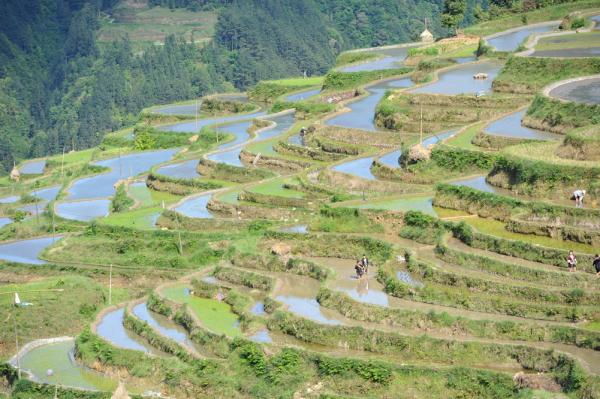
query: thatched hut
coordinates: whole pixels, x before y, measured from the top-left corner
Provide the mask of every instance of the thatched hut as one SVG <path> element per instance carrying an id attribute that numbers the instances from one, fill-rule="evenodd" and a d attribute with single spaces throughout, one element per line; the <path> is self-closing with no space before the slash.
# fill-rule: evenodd
<path id="1" fill-rule="evenodd" d="M 20 180 L 20 176 L 21 176 L 20 172 L 16 166 L 15 164 L 10 174 L 10 179 L 16 182 L 17 182 Z"/>
<path id="2" fill-rule="evenodd" d="M 434 37 L 432 33 L 426 28 L 425 29 L 420 35 L 420 38 L 421 42 L 427 43 L 431 43 L 434 42 Z"/>

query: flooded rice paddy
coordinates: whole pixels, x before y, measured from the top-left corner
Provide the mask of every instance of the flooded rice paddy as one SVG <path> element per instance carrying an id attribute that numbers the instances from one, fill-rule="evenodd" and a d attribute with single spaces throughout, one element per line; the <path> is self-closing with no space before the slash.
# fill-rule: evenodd
<path id="1" fill-rule="evenodd" d="M 366 88 L 367 96 L 358 100 L 350 102 L 346 106 L 350 111 L 338 115 L 325 121 L 326 125 L 331 125 L 365 130 L 370 131 L 377 131 L 378 129 L 375 125 L 374 120 L 375 110 L 377 105 L 388 89 L 401 88 L 407 88 L 413 85 L 411 78 L 402 78 L 387 81 L 375 84 Z"/>
<path id="2" fill-rule="evenodd" d="M 549 93 L 550 96 L 569 101 L 594 105 L 600 104 L 600 76 L 563 84 L 553 89 Z"/>
<path id="3" fill-rule="evenodd" d="M 43 383 L 52 384 L 59 384 L 63 386 L 78 388 L 86 390 L 95 390 L 110 391 L 116 388 L 117 383 L 105 375 L 86 368 L 78 364 L 74 357 L 74 340 L 70 339 L 52 343 L 45 344 L 32 349 L 20 357 L 19 361 L 21 368 L 31 374 L 33 380 Z"/>
<path id="4" fill-rule="evenodd" d="M 212 198 L 212 194 L 206 194 L 202 195 L 193 197 L 183 200 L 180 204 L 173 208 L 173 210 L 185 216 L 195 218 L 202 218 L 204 219 L 213 218 L 213 216 L 207 208 L 207 204 L 210 200 Z"/>
<path id="5" fill-rule="evenodd" d="M 45 160 L 40 160 L 27 162 L 22 165 L 19 169 L 19 172 L 22 174 L 28 175 L 43 174 L 46 164 L 46 160 L 44 159 Z"/>
<path id="6" fill-rule="evenodd" d="M 121 307 L 116 309 L 106 312 L 96 327 L 96 333 L 105 340 L 116 346 L 121 348 L 140 351 L 148 353 L 155 353 L 155 350 L 146 344 L 135 338 L 133 333 L 129 332 L 124 326 L 123 323 L 125 308 Z"/>
<path id="7" fill-rule="evenodd" d="M 408 91 L 411 93 L 421 93 L 450 95 L 467 94 L 475 94 L 481 92 L 488 93 L 491 91 L 492 83 L 498 74 L 503 65 L 496 61 L 483 61 L 483 62 L 464 64 L 458 66 L 439 73 L 437 81 L 425 85 Z M 474 79 L 473 76 L 480 73 L 488 74 L 486 79 Z"/>
<path id="8" fill-rule="evenodd" d="M 21 240 L 0 244 L 0 260 L 12 262 L 39 265 L 45 264 L 47 262 L 39 258 L 39 255 L 48 247 L 61 239 L 64 236 L 58 235 L 54 237 L 45 237 Z"/>
<path id="9" fill-rule="evenodd" d="M 285 101 L 292 102 L 305 100 L 315 96 L 321 92 L 320 88 L 316 88 L 318 89 L 311 89 L 294 93 L 291 94 L 284 97 Z"/>
<path id="10" fill-rule="evenodd" d="M 491 123 L 484 128 L 486 132 L 492 135 L 507 137 L 527 139 L 538 140 L 558 140 L 563 138 L 559 135 L 547 132 L 526 127 L 521 124 L 521 122 L 526 113 L 526 110 L 521 110 L 501 118 Z"/>
<path id="11" fill-rule="evenodd" d="M 174 178 L 187 179 L 191 179 L 201 177 L 201 176 L 196 170 L 198 163 L 198 159 L 193 159 L 163 166 L 157 169 L 156 171 L 158 174 Z"/>
<path id="12" fill-rule="evenodd" d="M 63 201 L 55 203 L 55 210 L 57 215 L 66 219 L 85 222 L 108 216 L 110 211 L 111 200 L 107 199 L 97 199 L 93 200 L 71 201 Z"/>
<path id="13" fill-rule="evenodd" d="M 539 34 L 551 31 L 558 28 L 558 22 L 554 24 L 546 24 L 539 26 L 527 26 L 502 34 L 496 35 L 492 38 L 487 39 L 488 44 L 492 46 L 497 51 L 502 51 L 511 52 L 516 51 L 521 44 L 532 34 Z"/>

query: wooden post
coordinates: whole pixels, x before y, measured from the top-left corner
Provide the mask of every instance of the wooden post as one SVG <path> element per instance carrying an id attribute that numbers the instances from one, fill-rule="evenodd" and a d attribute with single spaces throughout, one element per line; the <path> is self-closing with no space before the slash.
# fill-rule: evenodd
<path id="1" fill-rule="evenodd" d="M 182 241 L 181 238 L 181 232 L 179 220 L 179 216 L 180 215 L 176 214 L 177 228 L 178 233 L 179 251 L 180 255 L 183 255 Z"/>
<path id="2" fill-rule="evenodd" d="M 422 147 L 423 139 L 423 115 L 422 104 L 423 103 L 419 102 L 420 106 L 420 143 Z"/>
<path id="3" fill-rule="evenodd" d="M 18 375 L 18 379 L 21 379 L 20 355 L 19 351 L 19 347 L 18 334 L 16 316 L 16 311 L 13 315 L 14 328 L 16 347 L 16 359 Z"/>
<path id="4" fill-rule="evenodd" d="M 112 303 L 112 266 L 113 266 L 111 262 L 109 272 L 109 305 L 113 304 Z"/>
<path id="5" fill-rule="evenodd" d="M 65 149 L 63 146 L 62 154 L 61 171 L 61 180 L 63 179 L 64 173 L 64 161 L 65 153 Z"/>

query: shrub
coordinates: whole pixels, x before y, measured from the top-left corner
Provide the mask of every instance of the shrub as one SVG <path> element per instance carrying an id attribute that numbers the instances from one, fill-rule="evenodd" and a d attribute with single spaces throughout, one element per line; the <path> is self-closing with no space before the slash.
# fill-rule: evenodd
<path id="1" fill-rule="evenodd" d="M 479 57 L 488 55 L 489 53 L 493 51 L 492 47 L 486 44 L 485 40 L 481 37 L 478 43 L 478 47 L 476 51 L 476 56 Z"/>
<path id="2" fill-rule="evenodd" d="M 116 213 L 125 211 L 129 209 L 133 204 L 134 200 L 129 197 L 125 188 L 125 184 L 120 184 L 117 188 L 116 192 L 112 200 L 111 205 L 112 212 L 116 212 Z"/>

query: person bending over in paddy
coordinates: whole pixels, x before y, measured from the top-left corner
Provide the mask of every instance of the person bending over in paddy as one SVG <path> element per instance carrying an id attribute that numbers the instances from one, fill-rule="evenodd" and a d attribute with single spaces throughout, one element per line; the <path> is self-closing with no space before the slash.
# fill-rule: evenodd
<path id="1" fill-rule="evenodd" d="M 600 254 L 596 254 L 594 259 L 593 261 L 593 265 L 596 273 L 596 277 L 600 276 Z"/>
<path id="2" fill-rule="evenodd" d="M 357 278 L 360 279 L 365 273 L 365 271 L 361 261 L 359 259 L 356 263 L 354 268 L 355 268 Z"/>
<path id="3" fill-rule="evenodd" d="M 578 189 L 573 192 L 573 198 L 575 201 L 575 206 L 579 208 L 582 208 L 583 206 L 583 200 L 586 194 L 586 192 L 587 191 Z"/>
<path id="4" fill-rule="evenodd" d="M 569 251 L 569 255 L 567 257 L 567 264 L 570 272 L 575 272 L 576 270 L 577 261 L 576 256 L 575 256 L 573 251 Z"/>

